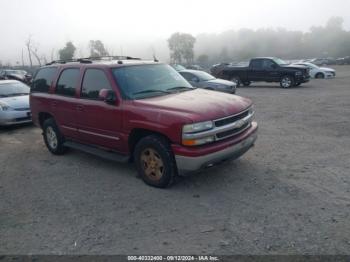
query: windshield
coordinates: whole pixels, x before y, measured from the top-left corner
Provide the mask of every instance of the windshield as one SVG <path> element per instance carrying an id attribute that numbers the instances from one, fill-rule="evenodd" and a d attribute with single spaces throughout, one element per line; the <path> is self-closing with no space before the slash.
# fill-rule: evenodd
<path id="1" fill-rule="evenodd" d="M 277 58 L 273 58 L 273 61 L 279 65 L 287 65 L 287 64 L 284 60 Z"/>
<path id="2" fill-rule="evenodd" d="M 194 73 L 192 73 L 196 76 L 202 81 L 207 81 L 215 79 L 216 78 L 211 75 L 203 71 L 199 71 Z"/>
<path id="3" fill-rule="evenodd" d="M 173 64 L 172 66 L 176 71 L 180 71 L 185 70 L 187 69 L 183 66 L 179 64 Z"/>
<path id="4" fill-rule="evenodd" d="M 311 63 L 305 63 L 304 65 L 308 66 L 312 68 L 320 68 L 318 66 Z"/>
<path id="5" fill-rule="evenodd" d="M 15 82 L 11 83 L 0 83 L 0 97 L 7 97 L 12 96 L 25 95 L 29 94 L 29 87 L 22 83 L 18 82 Z"/>
<path id="6" fill-rule="evenodd" d="M 156 96 L 164 95 L 175 92 L 190 90 L 194 89 L 184 78 L 169 65 L 161 64 L 147 65 L 143 65 L 127 66 L 113 69 L 113 73 L 115 77 L 122 94 L 125 99 L 139 99 Z"/>
<path id="7" fill-rule="evenodd" d="M 25 75 L 26 73 L 26 72 L 21 70 L 6 70 L 6 74 L 10 74 Z"/>

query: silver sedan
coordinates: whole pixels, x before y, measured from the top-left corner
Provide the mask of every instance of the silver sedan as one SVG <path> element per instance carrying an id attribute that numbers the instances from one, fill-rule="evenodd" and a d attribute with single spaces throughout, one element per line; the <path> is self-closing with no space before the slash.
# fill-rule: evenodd
<path id="1" fill-rule="evenodd" d="M 31 115 L 29 103 L 29 96 L 30 88 L 26 85 L 16 80 L 0 80 L 0 126 L 27 123 L 31 122 Z"/>
<path id="2" fill-rule="evenodd" d="M 221 79 L 218 79 L 211 75 L 203 71 L 193 70 L 183 70 L 178 72 L 191 84 L 191 85 L 195 87 L 213 90 L 234 94 L 235 94 L 236 90 L 236 83 L 229 81 Z"/>

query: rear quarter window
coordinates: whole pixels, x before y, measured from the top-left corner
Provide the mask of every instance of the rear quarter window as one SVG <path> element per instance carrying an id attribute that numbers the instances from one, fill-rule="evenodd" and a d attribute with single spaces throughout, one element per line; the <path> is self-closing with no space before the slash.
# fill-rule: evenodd
<path id="1" fill-rule="evenodd" d="M 43 68 L 38 71 L 34 79 L 31 87 L 31 91 L 34 92 L 43 92 L 48 93 L 53 80 L 57 72 L 57 68 L 53 67 L 48 67 L 50 68 Z"/>

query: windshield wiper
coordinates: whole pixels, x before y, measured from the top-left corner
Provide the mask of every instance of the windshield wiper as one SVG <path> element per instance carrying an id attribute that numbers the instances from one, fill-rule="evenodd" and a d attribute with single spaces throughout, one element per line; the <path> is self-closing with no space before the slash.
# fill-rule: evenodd
<path id="1" fill-rule="evenodd" d="M 182 90 L 192 90 L 197 88 L 193 87 L 188 87 L 182 86 L 178 86 L 176 87 L 175 87 L 167 89 L 167 91 L 171 91 Z"/>
<path id="2" fill-rule="evenodd" d="M 25 95 L 29 95 L 29 93 L 13 93 L 11 94 L 6 95 L 9 96 L 16 96 Z"/>
<path id="3" fill-rule="evenodd" d="M 156 92 L 170 94 L 170 92 L 162 90 L 154 89 L 147 89 L 149 90 L 145 90 L 133 93 L 133 95 L 148 93 L 151 93 Z"/>

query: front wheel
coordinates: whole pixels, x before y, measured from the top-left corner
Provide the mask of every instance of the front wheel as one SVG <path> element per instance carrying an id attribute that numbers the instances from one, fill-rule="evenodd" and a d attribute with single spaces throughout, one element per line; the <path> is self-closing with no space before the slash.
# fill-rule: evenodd
<path id="1" fill-rule="evenodd" d="M 48 118 L 50 119 L 45 120 L 43 124 L 43 133 L 44 141 L 47 147 L 52 154 L 60 155 L 66 152 L 67 148 L 63 145 L 64 141 L 64 137 L 63 136 L 60 132 L 53 118 Z"/>
<path id="2" fill-rule="evenodd" d="M 146 184 L 156 187 L 162 188 L 169 187 L 174 181 L 177 174 L 177 169 L 175 159 L 173 153 L 167 140 L 160 136 L 155 135 L 151 135 L 141 139 L 137 144 L 135 149 L 134 156 L 138 172 L 141 177 Z"/>
<path id="3" fill-rule="evenodd" d="M 324 79 L 325 77 L 326 76 L 322 73 L 317 73 L 315 77 L 315 78 L 320 79 Z"/>
<path id="4" fill-rule="evenodd" d="M 243 86 L 248 87 L 246 86 L 250 86 L 251 82 L 249 81 L 245 81 L 244 83 L 243 81 Z"/>
<path id="5" fill-rule="evenodd" d="M 294 84 L 296 85 L 294 86 L 300 86 L 302 84 L 299 82 Z"/>
<path id="6" fill-rule="evenodd" d="M 236 76 L 232 76 L 234 77 L 231 77 L 230 81 L 236 83 L 236 87 L 239 87 L 241 83 L 240 78 Z"/>
<path id="7" fill-rule="evenodd" d="M 280 86 L 283 88 L 289 88 L 293 86 L 294 86 L 294 81 L 293 77 L 289 76 L 283 76 L 280 81 Z"/>

